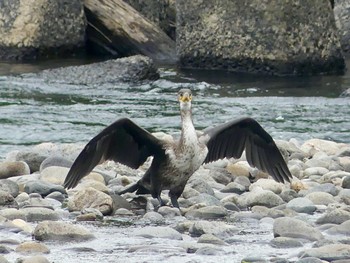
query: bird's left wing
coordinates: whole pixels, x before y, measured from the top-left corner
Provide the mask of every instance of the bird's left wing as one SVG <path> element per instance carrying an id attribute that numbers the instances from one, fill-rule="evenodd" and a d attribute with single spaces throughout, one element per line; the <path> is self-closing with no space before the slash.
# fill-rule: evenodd
<path id="1" fill-rule="evenodd" d="M 64 184 L 65 188 L 74 188 L 82 178 L 91 172 L 95 166 L 107 160 L 113 160 L 135 169 L 144 163 L 149 156 L 156 154 L 163 154 L 164 152 L 161 141 L 155 137 L 150 133 L 137 125 L 129 119 L 126 118 L 118 120 L 104 129 L 87 144 L 76 159 L 67 175 Z"/>
<path id="2" fill-rule="evenodd" d="M 245 150 L 248 163 L 252 166 L 271 175 L 276 181 L 281 182 L 289 181 L 292 176 L 283 157 L 271 136 L 262 128 L 258 122 L 251 118 L 241 118 L 215 127 L 204 130 L 204 134 L 201 136 L 209 136 L 207 143 L 208 153 L 204 163 L 208 163 L 220 159 L 227 157 L 240 158 L 244 150 Z"/>

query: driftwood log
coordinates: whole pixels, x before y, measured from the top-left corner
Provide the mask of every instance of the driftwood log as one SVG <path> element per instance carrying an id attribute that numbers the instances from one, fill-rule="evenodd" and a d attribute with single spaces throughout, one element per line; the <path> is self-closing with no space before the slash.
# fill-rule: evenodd
<path id="1" fill-rule="evenodd" d="M 142 54 L 148 56 L 157 61 L 170 62 L 175 62 L 176 58 L 175 51 L 175 42 L 168 37 L 160 28 L 145 18 L 133 8 L 121 0 L 84 0 L 85 10 L 88 22 L 87 34 L 90 45 L 96 46 L 105 53 L 117 56 L 128 56 L 138 54 Z"/>

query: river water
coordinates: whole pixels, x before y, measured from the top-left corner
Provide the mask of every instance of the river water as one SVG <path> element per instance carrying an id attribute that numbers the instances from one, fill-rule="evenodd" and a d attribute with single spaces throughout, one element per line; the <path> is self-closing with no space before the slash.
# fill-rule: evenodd
<path id="1" fill-rule="evenodd" d="M 339 94 L 350 86 L 350 72 L 343 76 L 287 77 L 258 77 L 250 75 L 212 71 L 178 70 L 174 67 L 160 66 L 161 78 L 153 83 L 136 85 L 124 84 L 116 85 L 106 84 L 99 86 L 85 86 L 49 83 L 39 79 L 15 76 L 19 73 L 37 71 L 45 68 L 59 66 L 64 63 L 77 64 L 86 62 L 79 60 L 51 61 L 34 64 L 0 64 L 0 159 L 4 158 L 9 151 L 24 149 L 43 142 L 65 143 L 86 142 L 107 125 L 122 117 L 129 117 L 143 127 L 151 131 L 178 132 L 180 122 L 176 97 L 177 90 L 181 87 L 190 87 L 194 92 L 194 122 L 198 129 L 217 124 L 242 116 L 252 116 L 276 139 L 288 140 L 294 138 L 302 141 L 312 138 L 318 138 L 331 140 L 350 143 L 350 98 L 339 98 Z"/>

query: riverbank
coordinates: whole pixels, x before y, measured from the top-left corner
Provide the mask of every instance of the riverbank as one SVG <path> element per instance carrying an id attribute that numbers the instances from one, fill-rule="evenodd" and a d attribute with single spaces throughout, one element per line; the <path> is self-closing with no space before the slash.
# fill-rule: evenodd
<path id="1" fill-rule="evenodd" d="M 301 143 L 295 140 L 277 142 L 287 161 L 294 178 L 291 184 L 283 185 L 250 168 L 243 157 L 239 160 L 224 160 L 201 167 L 192 177 L 179 201 L 181 210 L 169 207 L 157 208 L 157 202 L 149 197 L 135 198 L 134 194 L 127 194 L 121 197 L 113 193 L 136 181 L 147 168 L 148 162 L 137 171 L 111 162 L 101 165 L 74 189 L 67 191 L 61 186 L 71 163 L 84 145 L 47 143 L 34 146 L 30 151 L 9 153 L 5 162 L 1 162 L 2 177 L 7 167 L 18 167 L 17 171 L 23 170 L 24 175 L 9 178 L 0 181 L 1 205 L 0 216 L 1 220 L 0 241 L 6 254 L 2 256 L 11 261 L 18 258 L 29 257 L 39 254 L 48 261 L 67 262 L 76 262 L 76 258 L 87 261 L 98 258 L 100 262 L 153 262 L 161 260 L 169 262 L 192 262 L 297 262 L 303 258 L 314 257 L 329 262 L 349 258 L 350 252 L 349 228 L 350 220 L 350 144 L 314 139 Z M 32 241 L 32 234 L 36 241 Z"/>

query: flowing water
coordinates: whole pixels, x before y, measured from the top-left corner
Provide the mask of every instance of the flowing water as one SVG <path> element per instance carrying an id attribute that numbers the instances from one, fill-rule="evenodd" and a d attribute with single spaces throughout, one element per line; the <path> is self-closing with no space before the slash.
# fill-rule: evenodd
<path id="1" fill-rule="evenodd" d="M 190 70 L 182 71 L 169 67 L 161 67 L 161 78 L 153 83 L 137 85 L 124 84 L 116 85 L 106 84 L 99 86 L 88 86 L 48 83 L 40 79 L 13 76 L 13 74 L 34 71 L 63 64 L 59 62 L 48 62 L 34 65 L 26 64 L 2 64 L 0 68 L 0 145 L 0 159 L 4 158 L 9 151 L 23 149 L 44 142 L 65 143 L 86 142 L 107 125 L 122 117 L 129 117 L 143 127 L 151 131 L 178 132 L 180 122 L 176 97 L 177 90 L 182 86 L 191 88 L 194 92 L 194 122 L 198 129 L 217 124 L 242 116 L 252 116 L 276 139 L 288 140 L 294 138 L 302 141 L 312 138 L 318 138 L 350 143 L 350 98 L 339 98 L 339 94 L 350 86 L 350 73 L 342 76 L 290 77 L 255 77 L 251 75 L 229 73 L 214 71 L 198 71 Z M 77 60 L 65 62 L 71 64 L 86 62 Z"/>

